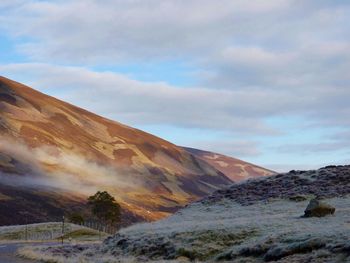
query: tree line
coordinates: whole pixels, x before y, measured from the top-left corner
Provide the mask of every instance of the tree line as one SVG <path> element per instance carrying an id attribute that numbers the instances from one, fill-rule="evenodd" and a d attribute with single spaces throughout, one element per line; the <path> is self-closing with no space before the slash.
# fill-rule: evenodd
<path id="1" fill-rule="evenodd" d="M 87 204 L 89 208 L 90 212 L 101 224 L 106 225 L 111 225 L 109 226 L 115 225 L 121 221 L 121 207 L 114 197 L 110 195 L 107 191 L 99 191 L 87 199 Z M 68 218 L 71 223 L 78 224 L 84 224 L 85 220 L 84 216 L 80 213 L 75 212 L 69 215 Z"/>

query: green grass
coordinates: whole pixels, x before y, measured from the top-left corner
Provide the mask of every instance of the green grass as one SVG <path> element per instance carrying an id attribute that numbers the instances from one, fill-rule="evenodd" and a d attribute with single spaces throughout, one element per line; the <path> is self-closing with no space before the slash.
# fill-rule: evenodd
<path id="1" fill-rule="evenodd" d="M 100 234 L 98 231 L 91 229 L 86 228 L 82 229 L 76 230 L 65 234 L 63 237 L 65 239 L 70 239 L 70 238 L 74 240 L 86 240 L 84 241 L 91 240 L 98 240 L 100 237 L 103 238 L 107 237 L 107 234 L 101 232 Z"/>
<path id="2" fill-rule="evenodd" d="M 23 231 L 15 231 L 17 232 L 13 232 L 5 233 L 1 235 L 0 236 L 0 240 L 19 240 L 23 238 L 24 236 L 24 235 Z"/>
<path id="3" fill-rule="evenodd" d="M 27 228 L 27 236 L 28 240 L 38 241 L 45 240 L 56 240 L 62 238 L 62 223 L 48 223 L 28 225 Z M 69 239 L 73 240 L 82 241 L 96 241 L 100 239 L 107 237 L 107 234 L 102 232 L 100 233 L 96 230 L 72 224 L 65 224 L 64 234 L 63 238 L 67 240 Z M 21 226 L 5 227 L 0 227 L 0 241 L 20 241 L 25 239 L 26 227 L 22 225 Z"/>

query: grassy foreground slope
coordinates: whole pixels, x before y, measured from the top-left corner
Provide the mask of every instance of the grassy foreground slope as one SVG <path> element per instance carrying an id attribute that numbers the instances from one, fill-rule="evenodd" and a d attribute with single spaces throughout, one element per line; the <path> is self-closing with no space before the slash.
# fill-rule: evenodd
<path id="1" fill-rule="evenodd" d="M 252 180 L 235 185 L 225 190 L 218 191 L 208 198 L 190 205 L 168 218 L 157 222 L 139 224 L 123 229 L 113 237 L 107 239 L 101 246 L 80 248 L 76 246 L 64 248 L 64 253 L 57 253 L 57 248 L 49 248 L 33 250 L 39 259 L 42 254 L 56 262 L 101 262 L 171 262 L 188 261 L 207 262 L 222 261 L 246 263 L 273 262 L 293 263 L 308 262 L 350 262 L 350 166 L 333 166 L 311 171 L 295 171 L 270 177 Z M 301 217 L 310 200 L 317 196 L 336 208 L 335 214 L 330 216 L 305 218 Z"/>
<path id="2" fill-rule="evenodd" d="M 53 241 L 57 240 L 61 241 L 62 235 L 62 222 L 51 222 L 49 223 L 30 224 L 28 225 L 6 226 L 0 227 L 0 243 L 15 242 L 22 242 L 26 241 L 30 242 Z M 65 223 L 64 228 L 63 238 L 65 242 L 72 241 L 96 241 L 107 236 L 107 233 L 100 233 L 93 229 L 82 226 L 69 223 Z"/>

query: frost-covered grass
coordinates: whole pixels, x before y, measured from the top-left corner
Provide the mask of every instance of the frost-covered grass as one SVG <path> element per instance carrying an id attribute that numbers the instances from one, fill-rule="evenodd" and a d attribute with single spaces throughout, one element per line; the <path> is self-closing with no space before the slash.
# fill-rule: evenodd
<path id="1" fill-rule="evenodd" d="M 45 241 L 58 239 L 62 237 L 62 222 L 50 222 L 51 223 L 28 224 L 30 225 L 6 226 L 0 227 L 0 242 L 18 241 L 22 241 L 26 239 L 26 235 L 28 241 Z M 98 231 L 88 228 L 74 224 L 66 223 L 64 227 L 64 239 L 78 240 L 99 240 L 99 235 Z M 102 237 L 106 237 L 106 234 L 102 234 Z"/>
<path id="2" fill-rule="evenodd" d="M 170 217 L 161 221 L 150 223 L 139 224 L 118 231 L 121 235 L 138 236 L 155 233 L 163 235 L 169 235 L 173 233 L 178 233 L 191 231 L 197 232 L 211 230 L 218 230 L 220 229 L 237 231 L 239 229 L 259 229 L 269 233 L 274 233 L 281 225 L 285 231 L 303 231 L 308 230 L 313 232 L 318 231 L 318 227 L 323 224 L 327 223 L 323 229 L 327 229 L 331 225 L 339 227 L 342 226 L 345 228 L 350 226 L 350 198 L 335 198 L 324 201 L 336 207 L 336 216 L 331 216 L 323 218 L 313 218 L 305 219 L 300 217 L 303 213 L 309 201 L 297 202 L 282 200 L 274 200 L 264 203 L 259 203 L 249 206 L 242 206 L 234 202 L 224 199 L 220 203 L 210 204 L 195 203 L 182 210 Z"/>
<path id="3" fill-rule="evenodd" d="M 290 171 L 289 173 L 243 182 L 218 191 L 201 201 L 190 205 L 167 219 L 152 223 L 139 224 L 120 230 L 118 234 L 108 239 L 100 246 L 83 246 L 49 247 L 31 250 L 38 258 L 42 255 L 54 262 L 99 262 L 160 262 L 176 260 L 185 260 L 213 262 L 213 261 L 248 262 L 254 263 L 271 261 L 276 262 L 313 262 L 333 262 L 350 262 L 350 166 L 329 166 L 318 170 L 306 171 Z M 310 199 L 317 196 L 337 209 L 334 215 L 318 218 L 301 218 Z"/>
<path id="4" fill-rule="evenodd" d="M 325 201 L 337 208 L 335 215 L 319 218 L 300 218 L 309 201 L 297 202 L 276 199 L 269 202 L 259 202 L 250 206 L 244 206 L 226 199 L 214 204 L 195 203 L 166 219 L 157 222 L 140 224 L 123 229 L 115 237 L 107 239 L 101 247 L 86 247 L 78 249 L 77 247 L 68 247 L 63 251 L 52 249 L 37 249 L 32 253 L 36 253 L 37 259 L 42 254 L 54 262 L 112 262 L 169 261 L 181 258 L 200 261 L 229 260 L 233 262 L 259 262 L 273 260 L 278 260 L 282 262 L 305 262 L 306 258 L 310 258 L 310 262 L 317 262 L 321 258 L 328 262 L 350 262 L 350 197 L 326 199 Z"/>
<path id="5" fill-rule="evenodd" d="M 345 248 L 350 243 L 350 197 L 345 198 L 336 198 L 324 200 L 338 209 L 335 215 L 321 218 L 300 218 L 309 201 L 295 202 L 283 200 L 276 200 L 266 203 L 261 202 L 250 206 L 242 206 L 234 202 L 224 199 L 220 203 L 208 204 L 196 203 L 169 218 L 162 221 L 150 224 L 141 224 L 122 230 L 119 235 L 105 243 L 104 250 L 113 253 L 140 256 L 144 251 L 149 257 L 158 258 L 145 248 L 157 247 L 161 244 L 171 243 L 168 248 L 159 253 L 165 258 L 170 258 L 178 256 L 185 250 L 185 256 L 204 260 L 241 258 L 242 251 L 261 246 L 266 246 L 267 251 L 259 251 L 261 258 L 273 247 L 283 250 L 288 245 L 297 245 L 310 240 L 318 239 L 329 246 L 338 244 Z M 231 236 L 230 242 L 225 243 L 221 242 Z M 203 233 L 211 234 L 202 239 Z M 123 243 L 130 244 L 123 247 Z"/>

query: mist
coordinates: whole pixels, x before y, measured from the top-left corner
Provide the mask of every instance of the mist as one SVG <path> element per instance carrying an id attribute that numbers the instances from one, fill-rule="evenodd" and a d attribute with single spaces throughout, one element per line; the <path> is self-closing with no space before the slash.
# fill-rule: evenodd
<path id="1" fill-rule="evenodd" d="M 51 146 L 47 146 L 30 149 L 25 143 L 15 141 L 12 139 L 6 138 L 0 140 L 0 157 L 5 158 L 5 156 L 13 158 L 10 163 L 22 168 L 15 171 L 19 173 L 8 173 L 0 172 L 1 183 L 9 185 L 13 185 L 34 188 L 57 188 L 78 194 L 85 195 L 90 195 L 97 191 L 102 190 L 118 191 L 121 194 L 126 191 L 142 186 L 142 182 L 136 178 L 138 178 L 137 172 L 130 169 L 122 168 L 106 165 L 101 165 L 87 159 L 82 156 L 75 153 L 61 151 L 55 147 Z"/>

